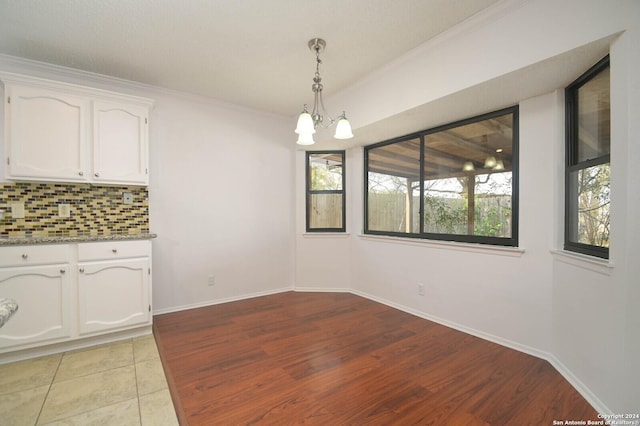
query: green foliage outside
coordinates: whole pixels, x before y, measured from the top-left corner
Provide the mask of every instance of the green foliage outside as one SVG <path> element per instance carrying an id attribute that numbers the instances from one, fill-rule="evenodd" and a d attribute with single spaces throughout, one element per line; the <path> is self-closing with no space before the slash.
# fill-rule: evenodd
<path id="1" fill-rule="evenodd" d="M 409 231 L 406 226 L 407 190 L 407 180 L 396 176 L 387 176 L 370 174 L 369 183 L 368 225 L 370 230 L 419 233 L 419 204 L 418 183 L 412 185 L 413 222 Z M 425 182 L 424 213 L 424 232 L 431 233 L 469 235 L 468 222 L 467 177 Z M 475 205 L 473 220 L 473 235 L 497 237 L 510 237 L 512 212 L 511 201 L 511 173 L 503 173 L 502 180 L 485 176 L 484 180 L 478 179 L 476 183 Z"/>
<path id="2" fill-rule="evenodd" d="M 577 174 L 577 199 L 578 203 L 577 242 L 604 247 L 609 247 L 610 221 L 610 165 L 607 163 L 580 170 Z"/>

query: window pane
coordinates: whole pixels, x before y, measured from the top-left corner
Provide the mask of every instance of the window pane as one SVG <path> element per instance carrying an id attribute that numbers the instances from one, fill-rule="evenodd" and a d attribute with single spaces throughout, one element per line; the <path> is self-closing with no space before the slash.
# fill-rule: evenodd
<path id="1" fill-rule="evenodd" d="M 368 215 L 367 229 L 373 231 L 384 231 L 398 233 L 419 233 L 419 221 L 420 143 L 420 139 L 412 139 L 371 149 L 368 152 L 368 182 L 367 209 Z"/>
<path id="2" fill-rule="evenodd" d="M 367 182 L 366 231 L 393 234 L 406 234 L 414 237 L 465 242 L 517 246 L 517 127 L 518 107 L 516 106 L 377 144 L 365 148 Z"/>
<path id="3" fill-rule="evenodd" d="M 512 167 L 513 125 L 513 113 L 501 115 L 425 135 L 425 160 L 424 164 L 425 180 L 440 178 L 463 177 L 477 174 L 504 171 L 510 171 Z"/>
<path id="4" fill-rule="evenodd" d="M 342 182 L 343 164 L 342 155 L 338 153 L 328 153 L 324 154 L 309 154 L 309 164 L 311 168 L 311 190 L 342 190 Z"/>
<path id="5" fill-rule="evenodd" d="M 575 171 L 569 174 L 569 215 L 573 219 L 569 235 L 570 241 L 578 243 L 601 247 L 609 247 L 610 215 L 610 167 L 608 163 Z"/>
<path id="6" fill-rule="evenodd" d="M 578 140 L 577 147 L 577 161 L 581 162 L 608 154 L 610 150 L 610 77 L 609 68 L 606 68 L 579 88 L 576 95 L 578 108 L 577 129 Z"/>
<path id="7" fill-rule="evenodd" d="M 475 199 L 474 230 L 474 235 L 488 236 L 493 237 L 503 237 L 507 238 L 511 237 L 512 199 L 512 172 L 504 172 L 476 176 Z"/>
<path id="8" fill-rule="evenodd" d="M 467 191 L 468 177 L 459 177 L 461 178 L 437 179 L 438 180 L 425 181 L 425 197 L 424 232 L 431 233 L 454 234 L 463 235 L 468 233 L 468 214 Z"/>
<path id="9" fill-rule="evenodd" d="M 342 220 L 343 198 L 343 194 L 310 194 L 309 217 L 309 228 L 330 229 L 343 227 Z"/>
<path id="10" fill-rule="evenodd" d="M 567 158 L 565 180 L 565 234 L 564 249 L 603 258 L 609 258 L 610 202 L 610 70 L 608 55 L 588 70 L 566 89 L 567 127 Z"/>
<path id="11" fill-rule="evenodd" d="M 306 176 L 306 228 L 307 232 L 345 232 L 345 174 L 345 151 L 307 151 Z"/>
<path id="12" fill-rule="evenodd" d="M 424 182 L 424 232 L 429 233 L 508 238 L 512 238 L 512 198 L 513 138 L 514 114 L 510 113 L 477 121 L 425 135 Z"/>

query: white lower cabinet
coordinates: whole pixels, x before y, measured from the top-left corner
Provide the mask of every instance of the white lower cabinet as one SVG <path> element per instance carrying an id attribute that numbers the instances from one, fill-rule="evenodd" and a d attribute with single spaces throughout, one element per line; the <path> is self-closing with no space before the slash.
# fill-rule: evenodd
<path id="1" fill-rule="evenodd" d="M 0 349 L 10 348 L 71 337 L 72 333 L 71 321 L 69 265 L 65 264 L 55 265 L 33 266 L 9 268 L 0 268 L 0 297 L 14 299 L 18 304 L 18 311 L 0 330 Z"/>
<path id="2" fill-rule="evenodd" d="M 71 244 L 0 247 L 0 297 L 14 299 L 18 304 L 18 311 L 0 329 L 0 353 L 8 352 L 68 341 L 151 325 L 151 240 L 136 240 Z"/>
<path id="3" fill-rule="evenodd" d="M 151 317 L 149 299 L 149 258 L 136 259 L 114 260 L 99 262 L 80 263 L 78 272 L 79 316 L 79 333 L 84 334 L 111 330 L 118 328 L 149 323 Z"/>

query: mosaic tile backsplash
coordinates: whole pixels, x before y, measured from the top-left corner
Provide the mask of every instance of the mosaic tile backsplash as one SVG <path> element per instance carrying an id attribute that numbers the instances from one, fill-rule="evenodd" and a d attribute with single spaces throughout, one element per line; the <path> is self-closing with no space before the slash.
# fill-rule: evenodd
<path id="1" fill-rule="evenodd" d="M 80 236 L 89 235 L 141 234 L 149 232 L 148 191 L 147 187 L 131 186 L 98 186 L 87 184 L 66 184 L 50 183 L 0 182 L 0 210 L 5 210 L 4 217 L 0 222 L 0 237 Z M 10 206 L 14 203 L 23 203 L 25 218 L 21 219 L 13 219 Z M 70 217 L 59 217 L 59 204 L 68 204 L 70 208 Z M 123 193 L 133 194 L 133 204 L 124 204 Z"/>

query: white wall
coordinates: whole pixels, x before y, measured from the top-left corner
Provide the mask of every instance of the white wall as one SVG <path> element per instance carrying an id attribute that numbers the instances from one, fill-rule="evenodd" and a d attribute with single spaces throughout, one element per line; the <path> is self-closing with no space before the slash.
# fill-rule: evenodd
<path id="1" fill-rule="evenodd" d="M 294 151 L 291 143 L 290 120 L 210 101 L 159 95 L 152 115 L 151 148 L 150 205 L 151 229 L 159 235 L 154 244 L 154 306 L 156 311 L 172 310 L 293 288 L 293 171 Z M 208 286 L 209 275 L 215 276 L 215 286 Z"/>
<path id="2" fill-rule="evenodd" d="M 551 324 L 552 258 L 549 250 L 553 245 L 555 191 L 554 186 L 554 156 L 549 154 L 559 142 L 554 128 L 558 105 L 558 95 L 553 93 L 520 102 L 520 221 L 519 250 L 497 248 L 475 245 L 403 241 L 399 243 L 377 237 L 361 237 L 354 240 L 353 288 L 360 292 L 392 303 L 422 315 L 515 347 L 528 352 L 538 354 L 552 351 Z M 418 282 L 425 284 L 425 296 L 418 296 L 417 287 Z M 363 187 L 363 177 L 360 173 L 356 178 Z"/>
<path id="3" fill-rule="evenodd" d="M 636 3 L 634 13 L 629 13 L 636 23 L 611 45 L 611 137 L 612 193 L 610 267 L 601 267 L 584 262 L 572 262 L 558 255 L 553 265 L 553 321 L 554 355 L 615 412 L 637 412 L 640 407 L 640 255 L 640 226 L 638 222 L 640 206 L 638 165 L 640 161 L 640 146 L 638 142 L 640 107 L 640 3 Z"/>
<path id="4" fill-rule="evenodd" d="M 478 107 L 499 109 L 509 99 L 520 105 L 520 248 L 524 251 L 483 249 L 461 244 L 417 243 L 358 235 L 362 228 L 362 148 L 353 148 L 348 154 L 349 199 L 350 265 L 332 265 L 350 278 L 351 291 L 549 359 L 596 408 L 605 413 L 636 413 L 640 405 L 640 273 L 639 176 L 633 173 L 640 161 L 640 120 L 640 1 L 564 0 L 502 1 L 494 10 L 428 43 L 330 99 L 333 104 L 347 107 L 355 131 L 385 130 L 383 123 L 404 113 L 433 112 L 422 121 L 432 126 L 441 118 L 461 119 Z M 610 50 L 612 69 L 612 207 L 611 262 L 594 262 L 562 253 L 564 135 L 563 88 Z M 329 242 L 311 240 L 297 246 L 297 258 L 331 265 L 336 256 L 325 254 Z M 312 281 L 304 268 L 297 268 L 296 285 Z M 304 194 L 296 190 L 298 223 Z M 425 283 L 425 297 L 417 296 L 417 282 Z M 296 177 L 305 165 L 298 157 Z M 470 95 L 487 94 L 486 100 Z"/>
<path id="5" fill-rule="evenodd" d="M 306 233 L 305 166 L 306 157 L 304 150 L 296 150 L 295 186 L 296 224 L 296 249 L 295 282 L 296 289 L 300 291 L 346 291 L 351 287 L 350 270 L 350 243 L 349 239 L 350 229 L 347 234 L 325 233 Z M 347 186 L 352 182 L 351 170 L 349 166 L 352 158 L 346 157 L 345 163 Z M 352 202 L 358 203 L 362 201 L 350 199 L 346 202 L 347 210 L 347 224 L 351 216 Z M 347 197 L 350 189 L 346 189 Z"/>

